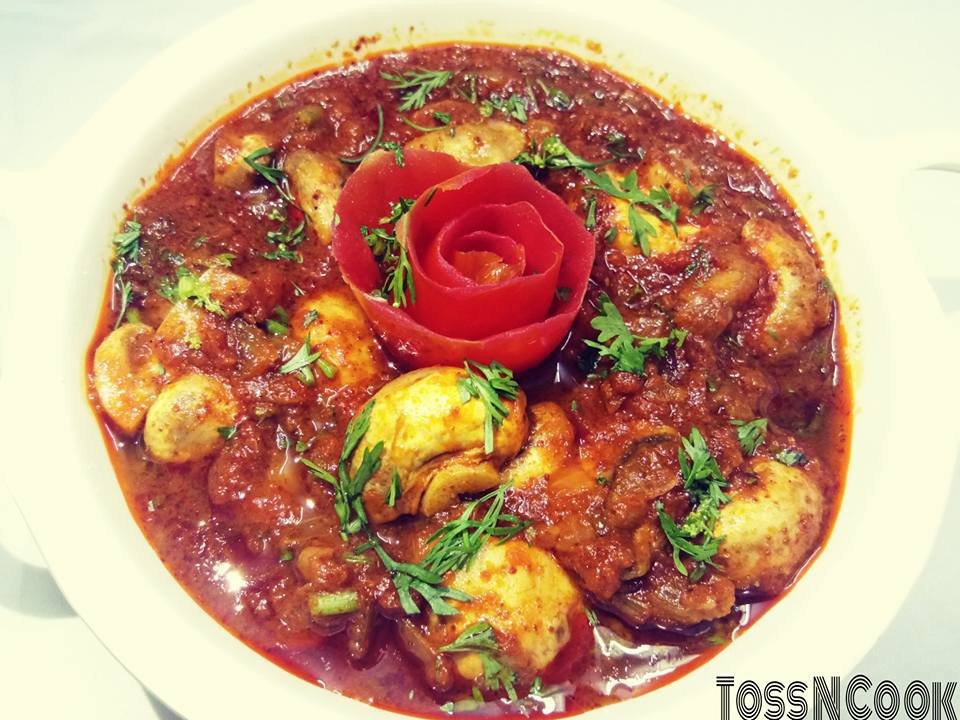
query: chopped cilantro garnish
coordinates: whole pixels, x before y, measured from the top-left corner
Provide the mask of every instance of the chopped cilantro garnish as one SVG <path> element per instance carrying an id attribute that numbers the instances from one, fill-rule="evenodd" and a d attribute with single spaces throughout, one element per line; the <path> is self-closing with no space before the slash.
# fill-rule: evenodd
<path id="1" fill-rule="evenodd" d="M 237 431 L 237 426 L 224 426 L 217 429 L 220 436 L 225 440 L 230 440 L 236 435 Z"/>
<path id="2" fill-rule="evenodd" d="M 731 499 L 722 492 L 727 482 L 699 430 L 693 427 L 688 438 L 681 438 L 682 446 L 678 454 L 680 467 L 685 489 L 695 507 L 679 525 L 671 516 L 664 511 L 662 502 L 657 502 L 655 506 L 662 530 L 673 547 L 673 559 L 678 572 L 695 582 L 701 578 L 708 565 L 714 565 L 712 559 L 718 550 L 720 541 L 713 533 L 720 507 Z M 686 555 L 695 561 L 694 570 L 690 573 L 682 561 L 682 555 Z"/>
<path id="3" fill-rule="evenodd" d="M 506 664 L 499 659 L 500 647 L 488 622 L 481 621 L 466 628 L 453 642 L 438 648 L 441 653 L 476 653 L 480 657 L 486 688 L 492 691 L 499 691 L 502 687 L 512 701 L 518 700 L 514 685 L 516 681 L 516 673 Z"/>
<path id="4" fill-rule="evenodd" d="M 165 277 L 161 282 L 157 292 L 172 303 L 191 301 L 197 306 L 219 315 L 226 315 L 220 303 L 211 296 L 212 290 L 209 284 L 197 276 L 185 266 L 178 266 L 175 272 L 176 276 L 176 283 Z"/>
<path id="5" fill-rule="evenodd" d="M 114 256 L 112 264 L 114 279 L 114 291 L 116 298 L 117 315 L 114 327 L 119 327 L 125 316 L 132 298 L 133 290 L 132 284 L 124 277 L 128 268 L 138 263 L 141 249 L 141 224 L 135 220 L 127 220 L 124 225 L 124 229 L 114 237 L 113 242 Z"/>
<path id="6" fill-rule="evenodd" d="M 773 456 L 775 460 L 787 466 L 804 465 L 809 461 L 806 456 L 802 451 L 795 449 L 782 449 Z"/>
<path id="7" fill-rule="evenodd" d="M 617 131 L 608 134 L 605 146 L 608 151 L 616 159 L 630 159 L 643 160 L 644 156 L 644 151 L 640 148 L 629 148 L 627 136 Z"/>
<path id="8" fill-rule="evenodd" d="M 484 426 L 484 449 L 486 454 L 492 454 L 494 446 L 494 429 L 500 426 L 510 412 L 500 398 L 516 399 L 519 387 L 511 371 L 496 361 L 487 366 L 471 361 L 465 361 L 464 366 L 468 376 L 457 381 L 462 403 L 466 403 L 472 398 L 477 398 L 483 403 L 485 411 Z"/>
<path id="9" fill-rule="evenodd" d="M 280 228 L 266 232 L 266 240 L 274 245 L 276 249 L 263 253 L 264 258 L 271 260 L 287 260 L 302 263 L 302 256 L 294 249 L 302 243 L 306 237 L 305 231 L 306 227 L 304 219 L 294 228 L 289 228 L 284 220 Z"/>
<path id="10" fill-rule="evenodd" d="M 402 101 L 398 108 L 401 113 L 422 108 L 433 92 L 445 86 L 453 76 L 454 72 L 443 70 L 431 70 L 423 69 L 399 74 L 380 72 L 381 77 L 391 82 L 390 88 L 400 91 Z"/>
<path id="11" fill-rule="evenodd" d="M 531 140 L 530 148 L 519 155 L 512 162 L 525 165 L 531 168 L 540 170 L 575 169 L 588 169 L 600 167 L 605 162 L 590 162 L 573 153 L 557 135 L 553 135 L 543 140 L 541 144 L 537 144 L 536 140 Z"/>
<path id="12" fill-rule="evenodd" d="M 274 149 L 269 147 L 262 147 L 243 157 L 243 161 L 254 170 L 270 184 L 274 186 L 284 201 L 292 205 L 296 205 L 291 193 L 287 174 L 279 167 L 272 163 L 262 163 L 259 159 L 275 155 Z"/>
<path id="13" fill-rule="evenodd" d="M 279 369 L 280 374 L 287 374 L 296 373 L 304 384 L 309 386 L 314 384 L 315 380 L 315 376 L 312 369 L 312 365 L 320 359 L 321 355 L 319 351 L 311 352 L 310 347 L 310 336 L 308 335 L 304 342 L 295 355 L 282 365 Z"/>
<path id="14" fill-rule="evenodd" d="M 482 116 L 487 117 L 491 117 L 496 110 L 511 118 L 515 119 L 521 123 L 526 123 L 528 119 L 527 99 L 522 96 L 515 93 L 504 99 L 494 94 L 488 99 L 481 102 L 479 110 Z"/>
<path id="15" fill-rule="evenodd" d="M 316 477 L 328 483 L 333 487 L 335 496 L 335 510 L 340 522 L 341 534 L 344 538 L 348 535 L 354 534 L 367 527 L 367 518 L 362 501 L 362 492 L 368 480 L 376 473 L 380 466 L 383 442 L 378 442 L 372 447 L 364 448 L 363 456 L 355 474 L 350 475 L 350 465 L 353 455 L 369 428 L 374 401 L 370 401 L 358 415 L 348 424 L 345 434 L 344 443 L 338 463 L 336 476 L 327 471 L 305 458 L 300 458 L 300 462 Z"/>
<path id="16" fill-rule="evenodd" d="M 394 470 L 385 500 L 387 507 L 394 507 L 397 500 L 402 496 L 402 488 L 399 473 L 395 467 Z"/>
<path id="17" fill-rule="evenodd" d="M 641 214 L 636 205 L 630 204 L 628 211 L 628 217 L 632 238 L 633 245 L 639 247 L 642 253 L 645 257 L 649 257 L 651 253 L 651 249 L 648 238 L 656 236 L 657 232 L 655 227 L 648 222 Z"/>
<path id="18" fill-rule="evenodd" d="M 705 209 L 715 204 L 716 184 L 708 184 L 698 189 L 691 185 L 689 171 L 684 171 L 684 180 L 687 188 L 692 198 L 691 215 L 695 217 L 702 213 Z"/>
<path id="19" fill-rule="evenodd" d="M 734 419 L 730 421 L 733 426 L 737 428 L 737 433 L 739 442 L 744 453 L 749 456 L 755 454 L 756 450 L 764 441 L 769 421 L 765 418 L 758 418 L 748 421 Z"/>
<path id="20" fill-rule="evenodd" d="M 587 346 L 598 351 L 600 357 L 609 357 L 614 361 L 613 370 L 645 375 L 645 361 L 652 356 L 663 357 L 669 344 L 673 342 L 677 348 L 681 347 L 688 334 L 685 330 L 675 328 L 666 337 L 641 338 L 633 335 L 624 321 L 620 312 L 610 299 L 605 295 L 600 298 L 601 313 L 591 321 L 591 326 L 598 331 L 597 341 L 587 340 L 583 341 Z"/>
<path id="21" fill-rule="evenodd" d="M 649 193 L 639 189 L 637 171 L 632 171 L 618 184 L 608 173 L 597 173 L 588 169 L 582 171 L 585 178 L 590 182 L 593 189 L 600 190 L 614 197 L 624 200 L 633 204 L 642 205 L 652 208 L 657 212 L 661 219 L 669 223 L 676 233 L 678 233 L 677 223 L 679 207 L 672 199 L 667 189 L 663 186 L 652 188 Z"/>
<path id="22" fill-rule="evenodd" d="M 549 87 L 543 81 L 538 79 L 537 83 L 543 91 L 546 99 L 546 105 L 560 111 L 564 111 L 568 110 L 572 107 L 573 103 L 569 95 L 560 89 L 555 87 Z"/>

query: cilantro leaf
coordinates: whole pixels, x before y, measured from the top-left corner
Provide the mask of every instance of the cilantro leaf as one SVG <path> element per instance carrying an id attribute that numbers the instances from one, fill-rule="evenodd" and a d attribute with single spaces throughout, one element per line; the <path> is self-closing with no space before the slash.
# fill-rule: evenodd
<path id="1" fill-rule="evenodd" d="M 290 229 L 284 219 L 281 228 L 266 232 L 266 240 L 277 248 L 264 253 L 264 258 L 271 260 L 287 260 L 302 263 L 304 258 L 294 249 L 302 243 L 306 237 L 306 227 L 304 219 L 294 228 Z"/>
<path id="2" fill-rule="evenodd" d="M 500 398 L 516 399 L 519 387 L 511 371 L 496 361 L 487 366 L 471 361 L 465 361 L 464 366 L 468 376 L 457 381 L 462 404 L 476 397 L 483 403 L 485 411 L 484 428 L 484 449 L 486 454 L 492 454 L 494 446 L 494 429 L 502 424 L 509 411 Z M 474 372 L 474 367 L 480 374 Z"/>
<path id="3" fill-rule="evenodd" d="M 364 452 L 356 472 L 351 476 L 350 464 L 357 447 L 369 428 L 370 418 L 375 402 L 371 400 L 364 408 L 361 413 L 351 420 L 346 429 L 343 446 L 338 463 L 336 476 L 305 458 L 298 459 L 314 476 L 330 484 L 334 490 L 336 513 L 340 522 L 341 534 L 344 538 L 367 527 L 368 522 L 362 499 L 362 494 L 367 482 L 379 469 L 384 445 L 382 440 L 371 447 L 364 448 Z"/>
<path id="4" fill-rule="evenodd" d="M 208 311 L 222 316 L 226 314 L 219 302 L 212 297 L 212 290 L 208 283 L 197 276 L 188 268 L 184 266 L 178 266 L 175 272 L 176 276 L 176 283 L 165 277 L 161 282 L 157 292 L 172 303 L 191 301 L 195 305 Z"/>
<path id="5" fill-rule="evenodd" d="M 311 352 L 310 347 L 310 338 L 309 333 L 296 354 L 292 357 L 279 368 L 280 374 L 289 374 L 296 373 L 305 385 L 310 386 L 314 384 L 315 380 L 315 376 L 312 369 L 312 365 L 322 356 L 319 351 Z"/>
<path id="6" fill-rule="evenodd" d="M 451 71 L 421 69 L 400 74 L 381 72 L 381 77 L 391 82 L 390 89 L 399 90 L 402 100 L 398 108 L 401 113 L 422 108 L 433 92 L 445 86 L 455 74 Z"/>
<path id="7" fill-rule="evenodd" d="M 712 560 L 719 548 L 720 540 L 713 533 L 721 506 L 731 499 L 722 492 L 727 483 L 716 460 L 710 451 L 702 434 L 696 427 L 692 427 L 689 437 L 682 438 L 678 458 L 685 489 L 694 507 L 679 525 L 664 509 L 662 502 L 657 502 L 655 507 L 662 530 L 673 547 L 673 557 L 676 569 L 694 583 L 701 578 L 708 565 L 715 565 Z M 693 572 L 689 572 L 682 560 L 682 555 L 688 556 L 696 563 Z"/>
<path id="8" fill-rule="evenodd" d="M 737 429 L 738 440 L 744 453 L 749 456 L 754 455 L 759 445 L 763 443 L 768 426 L 768 420 L 765 418 L 756 418 L 756 419 L 748 421 L 734 419 L 729 422 Z"/>
<path id="9" fill-rule="evenodd" d="M 598 351 L 600 357 L 610 357 L 614 362 L 613 371 L 629 372 L 644 376 L 646 359 L 653 356 L 663 358 L 670 343 L 674 343 L 677 348 L 681 347 L 687 336 L 687 331 L 674 328 L 666 337 L 652 338 L 641 338 L 634 336 L 625 323 L 619 310 L 607 296 L 600 297 L 601 313 L 591 321 L 591 326 L 598 331 L 597 341 L 583 340 L 587 346 Z"/>
<path id="10" fill-rule="evenodd" d="M 415 203 L 415 199 L 401 197 L 395 202 L 390 203 L 390 210 L 389 214 L 379 219 L 380 224 L 394 224 L 399 221 L 401 217 L 409 211 Z"/>
<path id="11" fill-rule="evenodd" d="M 515 671 L 498 658 L 500 647 L 494 635 L 492 627 L 486 621 L 481 621 L 466 628 L 455 641 L 439 648 L 439 652 L 446 653 L 476 653 L 480 658 L 486 687 L 490 690 L 497 691 L 502 687 L 512 701 L 517 700 L 517 694 L 515 689 L 516 675 Z"/>
<path id="12" fill-rule="evenodd" d="M 397 500 L 402 496 L 402 488 L 399 474 L 396 468 L 394 469 L 386 497 L 385 502 L 388 507 L 395 507 Z"/>
<path id="13" fill-rule="evenodd" d="M 567 93 L 556 87 L 548 87 L 542 80 L 538 79 L 537 83 L 543 91 L 546 99 L 546 104 L 550 107 L 560 111 L 567 111 L 573 106 L 573 102 Z"/>
<path id="14" fill-rule="evenodd" d="M 530 148 L 516 157 L 513 162 L 539 170 L 574 169 L 590 169 L 602 166 L 605 162 L 590 162 L 573 153 L 557 135 L 552 135 L 543 140 L 539 147 L 536 140 L 531 140 Z"/>
<path id="15" fill-rule="evenodd" d="M 678 231 L 677 221 L 679 214 L 679 207 L 673 200 L 665 186 L 652 188 L 648 193 L 639 188 L 637 172 L 633 169 L 619 184 L 607 173 L 598 173 L 588 169 L 582 171 L 584 176 L 591 184 L 591 189 L 600 190 L 611 196 L 624 200 L 633 204 L 643 205 L 654 209 L 662 220 L 670 224 L 676 234 Z"/>
<path id="16" fill-rule="evenodd" d="M 405 245 L 398 240 L 395 229 L 389 231 L 382 227 L 361 226 L 360 231 L 384 273 L 384 283 L 378 292 L 384 297 L 392 296 L 392 302 L 395 307 L 406 307 L 409 298 L 410 303 L 416 303 L 416 290 L 413 278 L 412 268 Z M 402 197 L 390 204 L 389 213 L 380 219 L 380 224 L 396 224 L 413 206 L 416 200 Z"/>
<path id="17" fill-rule="evenodd" d="M 289 179 L 284 170 L 273 163 L 262 163 L 259 159 L 275 155 L 275 149 L 268 147 L 262 147 L 243 157 L 243 161 L 269 183 L 275 187 L 283 200 L 292 205 L 296 206 L 289 187 Z"/>
<path id="18" fill-rule="evenodd" d="M 503 98 L 496 95 L 491 95 L 489 99 L 482 101 L 479 108 L 481 115 L 485 117 L 491 117 L 496 110 L 511 118 L 515 119 L 521 123 L 527 123 L 528 117 L 527 98 L 515 93 L 506 98 Z"/>
<path id="19" fill-rule="evenodd" d="M 127 220 L 124 224 L 124 229 L 113 238 L 114 258 L 131 265 L 138 262 L 141 249 L 141 238 L 142 224 L 135 220 Z"/>
<path id="20" fill-rule="evenodd" d="M 630 204 L 628 211 L 628 219 L 631 231 L 633 245 L 639 247 L 644 257 L 649 257 L 651 253 L 651 249 L 648 238 L 656 236 L 657 232 L 655 227 L 648 222 L 640 213 L 636 205 Z"/>
<path id="21" fill-rule="evenodd" d="M 134 219 L 125 222 L 123 231 L 117 234 L 113 240 L 114 257 L 112 264 L 114 292 L 116 298 L 117 316 L 115 321 L 114 328 L 118 328 L 126 315 L 132 297 L 133 291 L 132 284 L 126 279 L 125 274 L 130 267 L 138 263 L 141 249 L 141 224 Z"/>
<path id="22" fill-rule="evenodd" d="M 684 180 L 687 188 L 692 198 L 691 216 L 696 217 L 709 207 L 715 205 L 716 184 L 707 184 L 698 189 L 691 184 L 689 170 L 684 171 Z"/>
<path id="23" fill-rule="evenodd" d="M 412 593 L 417 593 L 428 605 L 433 612 L 439 615 L 455 615 L 458 611 L 447 600 L 470 601 L 471 597 L 462 591 L 443 585 L 443 577 L 448 573 L 466 567 L 490 538 L 499 538 L 502 542 L 516 535 L 529 526 L 529 522 L 502 511 L 508 486 L 505 484 L 467 504 L 462 514 L 436 531 L 427 541 L 432 544 L 421 564 L 399 562 L 390 557 L 377 538 L 368 529 L 368 540 L 362 548 L 373 549 L 390 573 L 402 607 L 407 614 L 416 614 L 421 611 Z M 490 503 L 480 519 L 473 519 L 479 508 L 486 503 Z"/>
<path id="24" fill-rule="evenodd" d="M 642 161 L 645 155 L 643 149 L 638 147 L 634 148 L 628 147 L 628 140 L 626 136 L 618 131 L 614 131 L 608 134 L 605 146 L 608 151 L 616 159 L 634 159 Z"/>
<path id="25" fill-rule="evenodd" d="M 808 459 L 802 451 L 795 449 L 782 449 L 773 456 L 775 460 L 787 466 L 804 465 L 808 462 Z"/>

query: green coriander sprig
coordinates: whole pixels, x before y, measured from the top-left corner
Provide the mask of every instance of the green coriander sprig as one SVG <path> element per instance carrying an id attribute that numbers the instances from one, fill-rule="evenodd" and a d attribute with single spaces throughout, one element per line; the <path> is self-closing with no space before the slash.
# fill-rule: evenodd
<path id="1" fill-rule="evenodd" d="M 628 328 L 619 310 L 607 296 L 603 295 L 600 299 L 600 314 L 591 321 L 591 326 L 598 331 L 597 341 L 584 340 L 585 345 L 599 351 L 600 357 L 609 357 L 614 361 L 613 370 L 645 375 L 645 362 L 651 357 L 663 357 L 668 346 L 672 343 L 678 348 L 682 346 L 688 334 L 685 330 L 675 328 L 665 337 L 636 337 Z"/>
<path id="2" fill-rule="evenodd" d="M 330 484 L 334 490 L 336 513 L 340 522 L 341 533 L 343 537 L 360 532 L 368 526 L 367 516 L 362 501 L 363 490 L 369 480 L 379 469 L 384 445 L 381 440 L 371 447 L 365 448 L 356 472 L 351 475 L 350 466 L 354 454 L 360 442 L 369 429 L 370 417 L 375 403 L 371 400 L 357 417 L 351 420 L 346 429 L 343 446 L 338 463 L 336 476 L 305 458 L 300 458 L 300 462 L 316 477 Z"/>
<path id="3" fill-rule="evenodd" d="M 446 601 L 453 599 L 464 603 L 473 599 L 466 593 L 443 584 L 444 575 L 468 567 L 488 540 L 495 538 L 502 542 L 520 533 L 529 526 L 529 522 L 503 511 L 508 484 L 504 484 L 467 504 L 460 516 L 444 525 L 429 538 L 430 548 L 422 562 L 417 564 L 399 562 L 390 557 L 376 536 L 368 531 L 369 540 L 357 549 L 358 554 L 372 548 L 390 573 L 402 607 L 407 614 L 416 614 L 421 611 L 412 593 L 418 594 L 428 605 L 433 612 L 439 615 L 454 615 L 459 611 Z M 475 518 L 480 508 L 489 503 L 479 518 Z"/>
<path id="4" fill-rule="evenodd" d="M 416 302 L 416 290 L 413 278 L 412 268 L 405 245 L 399 241 L 395 229 L 389 230 L 383 227 L 361 226 L 360 231 L 384 273 L 384 282 L 379 292 L 385 297 L 391 297 L 394 307 L 406 307 L 408 300 L 411 304 Z M 381 225 L 397 223 L 405 213 L 412 208 L 415 200 L 407 198 L 400 198 L 395 202 L 391 203 L 388 214 L 380 219 Z"/>
<path id="5" fill-rule="evenodd" d="M 693 186 L 690 180 L 690 175 L 688 170 L 684 172 L 684 180 L 687 188 L 692 198 L 691 216 L 696 217 L 709 207 L 713 206 L 715 203 L 717 184 L 707 184 L 698 189 Z"/>
<path id="6" fill-rule="evenodd" d="M 525 124 L 528 119 L 528 108 L 526 98 L 521 95 L 515 93 L 505 98 L 494 95 L 480 103 L 479 110 L 480 114 L 485 117 L 491 117 L 495 111 L 499 111 L 508 117 L 516 120 L 521 123 Z"/>
<path id="7" fill-rule="evenodd" d="M 661 219 L 669 223 L 674 230 L 678 234 L 677 222 L 679 213 L 679 207 L 672 199 L 667 189 L 663 186 L 651 189 L 649 193 L 645 192 L 639 188 L 637 172 L 632 170 L 619 184 L 607 173 L 599 173 L 588 169 L 582 171 L 584 176 L 591 184 L 592 189 L 602 191 L 613 197 L 621 199 L 634 204 L 646 206 L 655 210 Z"/>
<path id="8" fill-rule="evenodd" d="M 480 658 L 486 687 L 492 691 L 499 691 L 502 686 L 511 701 L 516 701 L 518 697 L 515 688 L 516 672 L 499 658 L 500 646 L 489 623 L 482 621 L 465 628 L 453 642 L 439 648 L 440 653 L 476 653 Z"/>
<path id="9" fill-rule="evenodd" d="M 114 328 L 119 327 L 125 316 L 131 300 L 133 292 L 132 284 L 126 279 L 125 274 L 130 267 L 138 263 L 141 249 L 141 224 L 134 219 L 125 222 L 123 231 L 117 234 L 113 240 L 114 255 L 112 265 L 114 280 L 114 290 L 116 298 L 117 315 Z"/>
<path id="10" fill-rule="evenodd" d="M 215 314 L 222 316 L 226 314 L 220 303 L 212 297 L 212 289 L 210 285 L 192 272 L 188 267 L 180 265 L 175 271 L 176 281 L 172 281 L 168 278 L 163 278 L 157 290 L 160 295 L 173 303 L 189 301 L 195 305 Z"/>
<path id="11" fill-rule="evenodd" d="M 702 577 L 708 565 L 715 566 L 712 559 L 718 550 L 721 539 L 714 536 L 714 529 L 721 506 L 731 499 L 722 492 L 727 483 L 700 430 L 693 426 L 688 438 L 681 438 L 681 448 L 678 452 L 681 473 L 684 480 L 684 488 L 695 506 L 679 525 L 663 508 L 663 504 L 658 501 L 655 506 L 662 530 L 673 547 L 673 559 L 678 572 L 696 582 Z M 688 555 L 695 563 L 694 571 L 689 572 L 682 560 L 682 555 Z"/>
<path id="12" fill-rule="evenodd" d="M 764 442 L 766 433 L 768 426 L 768 420 L 765 418 L 757 418 L 749 421 L 735 419 L 730 421 L 731 425 L 737 428 L 738 441 L 744 453 L 749 456 L 754 455 L 758 447 Z"/>
<path id="13" fill-rule="evenodd" d="M 275 187 L 283 200 L 296 207 L 296 204 L 289 187 L 289 178 L 285 171 L 274 163 L 270 162 L 265 163 L 260 162 L 261 158 L 275 156 L 275 150 L 270 147 L 262 147 L 243 157 L 243 161 L 269 183 Z"/>
<path id="14" fill-rule="evenodd" d="M 381 77 L 391 82 L 390 88 L 400 91 L 402 101 L 398 108 L 399 112 L 404 112 L 421 109 L 433 93 L 446 85 L 454 75 L 453 71 L 421 69 L 400 74 L 385 72 L 380 72 Z"/>
<path id="15" fill-rule="evenodd" d="M 588 161 L 572 152 L 557 134 L 544 139 L 539 145 L 535 140 L 531 140 L 530 147 L 515 158 L 512 162 L 540 170 L 579 169 L 591 169 L 599 167 L 610 161 L 592 162 Z"/>
<path id="16" fill-rule="evenodd" d="M 509 369 L 494 360 L 489 366 L 471 361 L 465 361 L 464 366 L 468 376 L 457 381 L 462 404 L 476 397 L 483 403 L 485 411 L 484 424 L 484 449 L 486 454 L 492 454 L 494 446 L 494 429 L 500 426 L 510 412 L 500 398 L 515 399 L 519 390 L 518 385 Z"/>
<path id="17" fill-rule="evenodd" d="M 319 351 L 311 352 L 310 337 L 308 332 L 307 337 L 295 355 L 282 365 L 279 369 L 279 374 L 289 374 L 296 373 L 305 385 L 310 386 L 314 384 L 315 378 L 312 365 L 319 360 L 322 354 Z"/>

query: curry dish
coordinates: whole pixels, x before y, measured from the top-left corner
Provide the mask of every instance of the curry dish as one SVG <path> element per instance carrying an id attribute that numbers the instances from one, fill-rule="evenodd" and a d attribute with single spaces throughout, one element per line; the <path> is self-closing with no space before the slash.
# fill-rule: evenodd
<path id="1" fill-rule="evenodd" d="M 789 588 L 826 540 L 841 496 L 850 430 L 850 399 L 837 303 L 809 231 L 791 201 L 756 163 L 719 134 L 612 71 L 542 48 L 438 44 L 312 71 L 249 102 L 205 132 L 130 207 L 114 241 L 111 279 L 87 360 L 89 392 L 129 508 L 162 561 L 206 611 L 262 655 L 311 682 L 379 706 L 419 715 L 575 713 L 651 690 L 719 652 Z"/>

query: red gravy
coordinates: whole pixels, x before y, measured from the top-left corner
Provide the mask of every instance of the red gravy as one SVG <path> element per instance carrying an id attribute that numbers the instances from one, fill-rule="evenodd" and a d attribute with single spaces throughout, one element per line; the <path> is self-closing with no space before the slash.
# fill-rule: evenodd
<path id="1" fill-rule="evenodd" d="M 309 234 L 298 248 L 303 262 L 265 259 L 266 233 L 277 228 L 268 211 L 279 206 L 275 189 L 262 181 L 246 191 L 223 190 L 213 180 L 216 139 L 255 132 L 267 136 L 279 159 L 300 147 L 347 158 L 363 152 L 376 134 L 376 105 L 384 109 L 383 139 L 403 143 L 422 134 L 400 120 L 399 95 L 379 73 L 441 67 L 458 73 L 421 108 L 405 115 L 419 125 L 434 126 L 434 112 L 449 113 L 451 125 L 483 121 L 482 100 L 517 93 L 528 103 L 525 124 L 495 111 L 496 119 L 513 121 L 532 139 L 556 134 L 583 159 L 608 158 L 611 134 L 623 136 L 620 148 L 645 153 L 601 169 L 626 173 L 627 167 L 662 165 L 675 200 L 691 190 L 675 180 L 688 172 L 693 186 L 715 185 L 715 201 L 693 217 L 688 196 L 680 218 L 698 229 L 681 250 L 644 257 L 608 240 L 616 219 L 610 202 L 600 198 L 595 211 L 596 259 L 586 300 L 566 342 L 546 363 L 518 378 L 531 404 L 550 399 L 568 411 L 582 456 L 592 458 L 605 480 L 564 491 L 565 477 L 544 479 L 508 496 L 510 511 L 533 520 L 534 543 L 554 553 L 597 615 L 593 650 L 550 679 L 560 703 L 525 700 L 527 685 L 517 685 L 522 707 L 510 707 L 496 692 L 487 692 L 480 713 L 574 713 L 657 688 L 712 657 L 759 617 L 788 587 L 770 598 L 738 590 L 732 611 L 716 619 L 676 622 L 728 589 L 722 571 L 710 568 L 693 591 L 674 568 L 668 543 L 656 545 L 646 574 L 630 579 L 636 525 L 623 517 L 656 517 L 649 499 L 640 502 L 616 479 L 637 418 L 675 428 L 683 435 L 698 427 L 733 489 L 755 481 L 743 468 L 749 460 L 729 419 L 768 417 L 768 431 L 756 455 L 770 457 L 787 447 L 805 455 L 804 471 L 817 475 L 826 506 L 816 551 L 826 540 L 841 497 L 851 430 L 851 397 L 837 302 L 832 302 L 829 320 L 787 357 L 773 360 L 755 349 L 759 329 L 775 298 L 764 273 L 750 297 L 735 304 L 719 333 L 711 329 L 726 306 L 683 304 L 715 270 L 717 258 L 742 258 L 741 228 L 751 217 L 772 220 L 795 242 L 804 243 L 822 273 L 806 224 L 788 197 L 754 160 L 652 93 L 611 71 L 547 49 L 440 44 L 306 73 L 252 100 L 219 122 L 163 169 L 154 185 L 126 209 L 142 225 L 140 260 L 128 272 L 134 308 L 142 322 L 156 328 L 170 307 L 157 288 L 181 264 L 201 270 L 215 255 L 231 253 L 231 271 L 251 280 L 255 301 L 240 317 L 215 319 L 219 330 L 202 347 L 167 353 L 161 360 L 168 374 L 191 370 L 215 375 L 235 390 L 244 421 L 223 447 L 231 450 L 230 482 L 246 482 L 243 502 L 213 502 L 212 484 L 224 483 L 221 451 L 199 461 L 169 465 L 152 460 L 139 434 L 124 436 L 104 413 L 91 379 L 90 396 L 124 495 L 135 519 L 167 568 L 206 611 L 248 646 L 309 682 L 384 708 L 422 716 L 444 716 L 443 704 L 471 696 L 469 682 L 432 688 L 399 632 L 396 600 L 386 570 L 376 561 L 359 564 L 333 559 L 308 581 L 294 558 L 305 546 L 340 542 L 330 486 L 306 477 L 294 460 L 302 453 L 324 468 L 336 464 L 346 425 L 372 393 L 403 370 L 392 364 L 370 381 L 335 391 L 321 381 L 308 388 L 290 376 L 279 377 L 270 352 L 296 347 L 264 326 L 278 306 L 291 312 L 303 296 L 344 284 L 329 248 Z M 680 314 L 692 324 L 686 343 L 642 376 L 604 372 L 585 347 L 602 292 L 608 295 L 637 335 L 661 335 Z M 355 587 L 366 603 L 363 621 L 311 618 L 305 599 L 318 585 Z M 414 556 L 424 537 L 463 510 L 458 506 L 430 518 L 405 518 L 378 529 L 398 557 Z M 587 221 L 586 181 L 576 170 L 548 170 L 536 176 Z M 92 378 L 94 350 L 114 326 L 116 310 L 109 287 L 86 360 Z M 681 586 L 693 607 L 656 609 L 645 599 Z M 681 485 L 659 498 L 678 515 L 687 501 Z M 677 466 L 676 448 L 648 462 Z M 631 648 L 629 655 L 610 651 L 613 637 Z M 633 593 L 634 605 L 617 604 L 614 593 Z M 571 104 L 551 101 L 545 89 L 561 91 Z"/>

